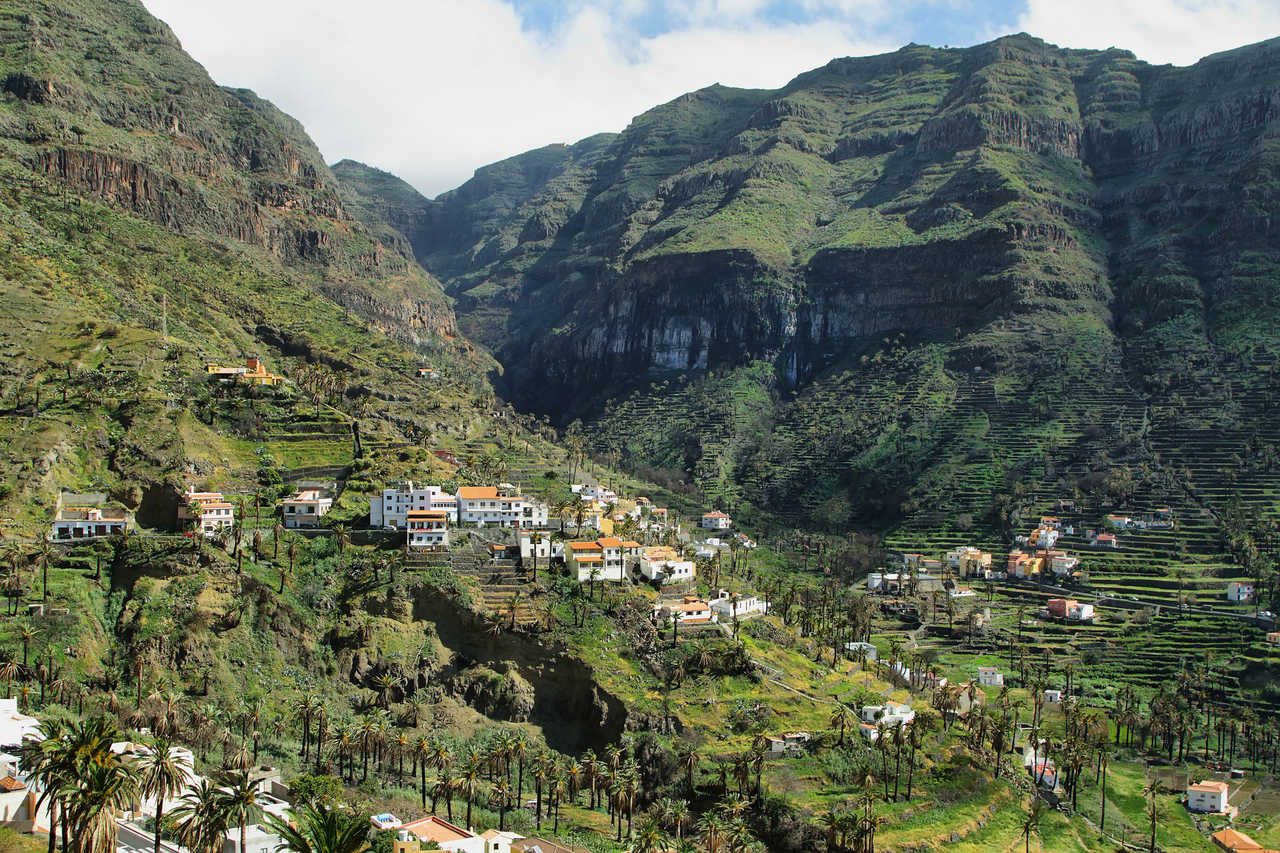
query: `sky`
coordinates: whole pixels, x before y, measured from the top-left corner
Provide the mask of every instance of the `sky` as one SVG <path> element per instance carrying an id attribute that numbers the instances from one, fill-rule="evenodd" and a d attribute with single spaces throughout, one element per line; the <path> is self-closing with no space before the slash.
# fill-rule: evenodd
<path id="1" fill-rule="evenodd" d="M 908 43 L 965 46 L 1021 30 L 1064 46 L 1087 48 L 1123 47 L 1154 63 L 1192 64 L 1204 55 L 1280 35 L 1280 0 L 683 0 L 299 0 L 143 0 L 149 11 L 169 24 L 190 54 L 221 84 L 252 89 L 301 121 L 330 162 L 349 157 L 397 174 L 431 197 L 461 184 L 480 166 L 541 146 L 623 129 L 634 115 L 710 83 L 771 89 L 834 58 L 888 52 Z"/>

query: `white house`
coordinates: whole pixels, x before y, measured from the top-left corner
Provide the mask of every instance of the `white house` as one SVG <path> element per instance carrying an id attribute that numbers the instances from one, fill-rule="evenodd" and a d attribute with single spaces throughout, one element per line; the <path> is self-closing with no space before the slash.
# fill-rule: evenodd
<path id="1" fill-rule="evenodd" d="M 1228 810 L 1229 788 L 1226 782 L 1203 780 L 1195 784 L 1189 785 L 1186 790 L 1187 802 L 1187 809 L 1192 812 L 1218 814 L 1224 813 Z"/>
<path id="2" fill-rule="evenodd" d="M 568 542 L 565 554 L 566 568 L 582 582 L 591 581 L 594 572 L 595 580 L 620 581 L 626 577 L 625 564 L 627 558 L 639 553 L 640 543 L 630 540 L 625 541 L 615 537 L 601 537 L 596 540 L 588 541 Z"/>
<path id="3" fill-rule="evenodd" d="M 878 652 L 877 648 L 874 644 L 867 642 L 855 641 L 845 643 L 845 648 L 848 653 L 856 657 L 860 655 L 869 661 L 876 661 L 878 658 Z"/>
<path id="4" fill-rule="evenodd" d="M 967 569 L 969 573 L 978 573 L 982 570 L 990 568 L 992 563 L 992 554 L 971 546 L 962 546 L 946 553 L 945 560 L 948 566 L 953 569 Z"/>
<path id="5" fill-rule="evenodd" d="M 681 624 L 690 623 L 709 623 L 718 621 L 718 617 L 706 602 L 693 596 L 685 596 L 683 602 L 655 605 L 653 609 L 653 617 L 660 621 L 676 618 Z"/>
<path id="6" fill-rule="evenodd" d="M 710 600 L 710 607 L 719 617 L 723 621 L 731 621 L 735 618 L 742 619 L 767 614 L 769 606 L 767 602 L 755 596 L 728 592 L 722 588 L 716 597 Z"/>
<path id="7" fill-rule="evenodd" d="M 1227 600 L 1235 602 L 1248 602 L 1253 600 L 1254 596 L 1254 584 L 1250 582 L 1232 581 L 1227 584 L 1226 591 L 1226 596 Z"/>
<path id="8" fill-rule="evenodd" d="M 718 510 L 701 515 L 700 526 L 705 529 L 716 530 L 726 530 L 730 529 L 732 523 L 731 518 L 728 514 Z"/>
<path id="9" fill-rule="evenodd" d="M 417 821 L 402 825 L 396 832 L 397 837 L 393 847 L 394 853 L 407 853 L 421 850 L 421 842 L 431 842 L 443 850 L 465 853 L 485 853 L 484 841 L 473 833 L 433 815 Z"/>
<path id="10" fill-rule="evenodd" d="M 198 532 L 207 537 L 213 537 L 220 532 L 229 531 L 234 524 L 234 511 L 231 503 L 226 500 L 221 492 L 197 492 L 190 486 L 187 491 L 182 495 L 178 506 L 177 517 L 180 523 L 196 521 Z"/>
<path id="11" fill-rule="evenodd" d="M 993 686 L 1003 686 L 1004 682 L 1004 676 L 996 667 L 986 666 L 977 667 L 979 685 L 990 687 Z"/>
<path id="12" fill-rule="evenodd" d="M 510 853 L 512 843 L 524 838 L 518 834 L 489 829 L 479 837 L 484 841 L 484 848 L 483 853 Z"/>
<path id="13" fill-rule="evenodd" d="M 531 561 L 536 558 L 538 562 L 545 563 L 549 561 L 552 555 L 552 543 L 550 533 L 546 530 L 522 529 L 518 536 L 521 558 L 525 561 Z"/>
<path id="14" fill-rule="evenodd" d="M 1049 549 L 1054 547 L 1060 535 L 1060 531 L 1052 527 L 1039 527 L 1030 535 L 1029 540 L 1035 547 L 1043 549 Z"/>
<path id="15" fill-rule="evenodd" d="M 664 546 L 645 547 L 640 553 L 637 562 L 637 567 L 641 575 L 652 581 L 660 579 L 662 583 L 688 583 L 694 579 L 696 571 L 694 561 L 684 559 L 675 549 Z"/>
<path id="16" fill-rule="evenodd" d="M 333 504 L 333 498 L 318 489 L 303 489 L 281 502 L 281 511 L 284 527 L 290 529 L 319 527 L 319 519 L 329 512 Z"/>
<path id="17" fill-rule="evenodd" d="M 407 522 L 407 514 L 411 511 L 434 510 L 446 512 L 451 520 L 456 522 L 458 515 L 458 499 L 438 486 L 417 487 L 412 481 L 405 481 L 399 485 L 384 489 L 381 494 L 370 500 L 370 526 L 391 529 L 403 529 Z"/>
<path id="18" fill-rule="evenodd" d="M 1044 701 L 1049 704 L 1060 704 L 1062 700 L 1062 691 L 1059 689 L 1045 689 L 1043 693 Z"/>
<path id="19" fill-rule="evenodd" d="M 17 747 L 21 745 L 26 737 L 37 732 L 39 725 L 39 719 L 20 713 L 17 707 L 18 698 L 5 698 L 0 700 L 0 746 L 9 747 Z"/>
<path id="20" fill-rule="evenodd" d="M 1053 574 L 1060 576 L 1069 574 L 1076 569 L 1079 564 L 1079 558 L 1064 551 L 1050 551 L 1047 556 L 1049 567 Z"/>
<path id="21" fill-rule="evenodd" d="M 105 506 L 107 495 L 99 493 L 80 495 L 67 492 L 59 492 L 54 519 L 51 528 L 50 538 L 58 541 L 90 539 L 125 533 L 131 521 L 131 514 L 122 508 Z"/>
<path id="22" fill-rule="evenodd" d="M 1038 781 L 1039 785 L 1046 790 L 1053 791 L 1057 786 L 1057 775 L 1055 765 L 1051 762 L 1041 762 L 1039 763 L 1034 763 L 1028 768 L 1031 774 L 1033 779 Z"/>
<path id="23" fill-rule="evenodd" d="M 899 724 L 908 725 L 914 721 L 916 713 L 908 704 L 891 703 L 884 705 L 868 705 L 861 708 L 860 716 L 863 722 L 874 724 L 881 721 L 889 728 Z"/>
<path id="24" fill-rule="evenodd" d="M 458 491 L 458 521 L 462 523 L 511 528 L 545 528 L 548 523 L 548 509 L 545 503 L 522 496 L 518 488 L 508 482 L 495 486 L 460 487 Z"/>
<path id="25" fill-rule="evenodd" d="M 36 815 L 38 795 L 11 774 L 0 778 L 0 826 L 4 826 L 21 833 L 29 833 L 35 830 L 37 823 L 47 831 L 48 819 L 47 809 L 42 807 L 38 816 Z"/>
<path id="26" fill-rule="evenodd" d="M 570 487 L 572 493 L 581 495 L 584 501 L 600 501 L 609 504 L 618 503 L 618 496 L 615 491 L 601 485 L 593 484 L 575 484 Z"/>
<path id="27" fill-rule="evenodd" d="M 449 538 L 448 527 L 448 514 L 442 510 L 411 510 L 406 515 L 406 536 L 407 545 L 412 548 L 436 551 L 447 550 Z"/>

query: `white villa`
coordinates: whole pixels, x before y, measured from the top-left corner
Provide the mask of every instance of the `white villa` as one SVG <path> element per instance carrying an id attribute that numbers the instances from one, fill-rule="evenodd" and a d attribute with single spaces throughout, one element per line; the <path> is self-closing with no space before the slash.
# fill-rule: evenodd
<path id="1" fill-rule="evenodd" d="M 106 494 L 79 495 L 62 491 L 58 497 L 55 519 L 52 524 L 50 538 L 57 541 L 90 539 L 125 533 L 131 521 L 129 512 L 122 508 L 104 506 L 106 499 Z"/>
<path id="2" fill-rule="evenodd" d="M 910 705 L 891 702 L 885 705 L 868 705 L 861 708 L 860 716 L 863 722 L 874 724 L 882 721 L 888 728 L 898 724 L 907 725 L 914 721 L 916 713 Z"/>
<path id="3" fill-rule="evenodd" d="M 507 483 L 496 486 L 460 487 L 457 498 L 459 523 L 510 528 L 545 528 L 548 523 L 548 508 L 544 503 L 522 496 L 517 486 Z"/>
<path id="4" fill-rule="evenodd" d="M 730 593 L 722 588 L 716 597 L 709 602 L 711 609 L 723 620 L 732 621 L 735 617 L 741 619 L 767 614 L 769 606 L 767 602 L 753 595 L 746 595 L 735 593 Z"/>
<path id="5" fill-rule="evenodd" d="M 329 512 L 333 504 L 333 498 L 318 489 L 303 489 L 281 502 L 281 510 L 284 526 L 289 529 L 319 527 L 319 519 Z"/>
<path id="6" fill-rule="evenodd" d="M 1228 810 L 1229 788 L 1227 783 L 1219 781 L 1201 781 L 1186 788 L 1187 806 L 1189 811 L 1200 813 L 1222 814 Z"/>
<path id="7" fill-rule="evenodd" d="M 197 492 L 190 486 L 187 491 L 181 496 L 177 512 L 179 522 L 197 521 L 198 532 L 207 537 L 212 537 L 223 531 L 229 531 L 234 524 L 234 511 L 231 503 L 226 500 L 221 492 Z"/>
<path id="8" fill-rule="evenodd" d="M 708 603 L 693 596 L 685 596 L 681 603 L 655 604 L 653 612 L 655 618 L 661 621 L 674 618 L 681 624 L 690 623 L 712 623 L 718 621 L 717 616 Z"/>
<path id="9" fill-rule="evenodd" d="M 977 668 L 979 684 L 985 687 L 996 687 L 1003 686 L 1004 682 L 1004 677 L 998 668 L 989 666 L 980 666 Z"/>
<path id="10" fill-rule="evenodd" d="M 405 481 L 395 487 L 384 489 L 380 497 L 373 497 L 370 502 L 370 526 L 393 529 L 403 529 L 407 523 L 407 516 L 410 511 L 433 510 L 446 512 L 451 520 L 457 521 L 458 499 L 437 486 L 416 487 L 412 481 Z"/>
<path id="11" fill-rule="evenodd" d="M 1228 601 L 1239 602 L 1248 602 L 1253 600 L 1254 596 L 1254 585 L 1252 582 L 1230 581 L 1226 587 L 1226 597 Z"/>
<path id="12" fill-rule="evenodd" d="M 972 573 L 977 573 L 985 569 L 990 569 L 992 562 L 992 554 L 971 546 L 961 546 L 947 553 L 945 559 L 947 566 L 953 569 L 962 570 Z"/>
<path id="13" fill-rule="evenodd" d="M 521 559 L 529 562 L 536 558 L 540 563 L 548 562 L 553 555 L 550 532 L 546 530 L 522 529 L 518 537 Z"/>
<path id="14" fill-rule="evenodd" d="M 640 543 L 629 540 L 625 541 L 615 537 L 601 537 L 596 540 L 581 542 L 568 542 L 565 554 L 566 568 L 582 582 L 590 581 L 594 575 L 596 580 L 611 581 L 622 581 L 626 575 L 625 566 L 627 557 L 635 555 L 640 549 Z"/>
<path id="15" fill-rule="evenodd" d="M 700 521 L 700 526 L 705 529 L 714 530 L 726 530 L 730 529 L 732 522 L 731 517 L 726 513 L 717 510 L 703 514 Z"/>
<path id="16" fill-rule="evenodd" d="M 694 562 L 683 558 L 674 548 L 662 546 L 645 547 L 640 553 L 637 564 L 640 574 L 651 581 L 658 580 L 663 583 L 685 583 L 694 580 L 696 570 Z"/>

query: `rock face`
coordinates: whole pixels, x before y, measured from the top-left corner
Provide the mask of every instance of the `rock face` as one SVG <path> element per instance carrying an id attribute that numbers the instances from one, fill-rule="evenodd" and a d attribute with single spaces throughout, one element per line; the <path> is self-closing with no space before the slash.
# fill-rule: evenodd
<path id="1" fill-rule="evenodd" d="M 71 194 L 153 222 L 182 235 L 228 240 L 264 251 L 284 265 L 316 273 L 324 282 L 322 297 L 330 296 L 375 326 L 417 344 L 457 333 L 451 308 L 439 285 L 418 267 L 406 245 L 381 242 L 345 210 L 336 182 L 317 149 L 297 122 L 251 92 L 217 86 L 183 50 L 169 29 L 133 0 L 76 0 L 71 3 L 24 0 L 3 13 L 6 24 L 0 32 L 0 79 L 10 104 L 0 125 L 4 156 Z"/>
<path id="2" fill-rule="evenodd" d="M 480 170 L 468 184 L 431 202 L 369 178 L 357 164 L 342 164 L 337 172 L 358 197 L 377 198 L 387 222 L 404 233 L 421 262 L 444 278 L 458 302 L 464 328 L 493 347 L 506 367 L 506 392 L 518 402 L 563 418 L 592 414 L 600 396 L 672 371 L 700 371 L 764 358 L 785 366 L 790 381 L 803 383 L 860 340 L 890 332 L 988 334 L 1012 317 L 1073 314 L 1103 330 L 1124 330 L 1135 322 L 1127 285 L 1148 276 L 1151 249 L 1176 247 L 1176 254 L 1257 249 L 1273 259 L 1271 218 L 1240 209 L 1227 188 L 1238 185 L 1250 201 L 1271 202 L 1270 178 L 1259 173 L 1280 108 L 1280 42 L 1273 41 L 1208 58 L 1192 68 L 1151 67 L 1122 51 L 1066 51 L 1023 35 L 968 49 L 940 50 L 912 45 L 887 56 L 833 61 L 776 91 L 703 89 L 640 116 L 623 134 L 535 151 Z M 1204 216 L 1229 220 L 1228 247 L 1205 239 Z M 1117 325 L 1110 311 L 1119 304 L 1127 308 Z"/>
<path id="3" fill-rule="evenodd" d="M 941 342 L 952 377 L 978 366 L 1027 392 L 1046 375 L 1044 356 L 1070 360 L 1080 375 L 1107 375 L 1144 393 L 1200 387 L 1216 350 L 1239 351 L 1242 316 L 1268 350 L 1277 339 L 1273 313 L 1250 310 L 1269 301 L 1280 273 L 1276 215 L 1280 150 L 1280 39 L 1240 48 L 1183 68 L 1149 66 L 1123 50 L 1067 51 L 1022 34 L 968 49 L 944 50 L 912 45 L 885 56 L 836 60 L 770 92 L 708 87 L 641 115 L 620 135 L 534 151 L 477 171 L 471 182 L 430 201 L 401 186 L 392 198 L 374 173 L 349 163 L 337 174 L 367 211 L 377 206 L 456 299 L 461 329 L 490 346 L 505 367 L 500 389 L 518 404 L 563 422 L 608 416 L 606 401 L 678 376 L 691 380 L 765 361 L 777 371 L 773 395 L 804 389 L 837 369 L 865 375 L 859 359 L 901 335 L 908 349 Z M 679 462 L 690 469 L 701 453 Z"/>

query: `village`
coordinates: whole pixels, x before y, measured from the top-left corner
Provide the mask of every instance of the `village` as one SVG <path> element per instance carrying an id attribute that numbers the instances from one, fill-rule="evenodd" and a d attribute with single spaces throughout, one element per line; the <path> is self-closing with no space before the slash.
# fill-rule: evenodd
<path id="1" fill-rule="evenodd" d="M 194 547 L 221 549 L 239 564 L 246 550 L 265 554 L 264 541 L 360 538 L 362 545 L 397 552 L 408 570 L 442 569 L 477 585 L 479 608 L 512 630 L 542 627 L 529 603 L 553 577 L 579 585 L 589 602 L 636 593 L 643 595 L 653 628 L 672 642 L 710 637 L 736 641 L 744 623 L 768 616 L 785 626 L 792 603 L 779 587 L 748 581 L 741 569 L 761 546 L 719 507 L 687 514 L 586 478 L 565 482 L 559 497 L 506 479 L 464 475 L 455 452 L 436 448 L 431 480 L 393 480 L 359 491 L 368 513 L 334 521 L 344 484 L 301 478 L 272 494 L 218 491 L 211 481 L 188 478 L 168 521 L 141 528 L 132 512 L 105 492 L 61 491 L 49 515 L 48 542 L 66 545 L 139 537 L 187 539 Z M 1027 533 L 1012 536 L 1005 550 L 988 543 L 903 551 L 864 575 L 856 585 L 879 612 L 877 629 L 841 643 L 845 658 L 886 688 L 877 696 L 854 694 L 849 723 L 871 750 L 901 749 L 940 720 L 972 727 L 1000 708 L 1007 714 L 1013 685 L 1034 709 L 1031 723 L 1015 718 L 1010 736 L 995 748 L 1011 757 L 1025 781 L 1054 803 L 1075 793 L 1078 771 L 1042 723 L 1051 714 L 1069 724 L 1084 695 L 1069 671 L 1056 673 L 1019 650 L 1022 630 L 1088 631 L 1118 599 L 1089 583 L 1092 555 L 1123 552 L 1135 536 L 1177 530 L 1173 511 L 1165 506 L 1143 513 L 1082 513 L 1071 500 L 1059 500 L 1056 515 L 1042 514 Z M 396 853 L 409 853 L 426 845 L 472 853 L 565 849 L 551 839 L 491 828 L 479 833 L 468 821 L 380 812 L 370 826 L 390 837 Z M 26 715 L 26 702 L 10 698 L 0 711 L 9 726 L 0 737 L 1 824 L 25 832 L 47 831 L 51 821 L 40 780 L 22 766 L 23 743 L 39 740 L 41 720 Z M 1177 790 L 1185 809 L 1223 850 L 1259 849 L 1232 822 L 1238 812 L 1230 767 L 1201 777 L 1188 776 Z M 227 829 L 223 851 L 271 849 L 281 841 L 266 816 L 284 818 L 294 797 L 279 769 L 248 763 L 242 769 L 263 810 L 260 821 Z M 125 811 L 120 828 L 120 850 L 150 848 L 149 815 L 175 808 L 205 780 L 194 773 L 191 749 L 173 745 L 173 759 L 188 769 L 185 784 L 166 800 L 140 798 Z M 759 753 L 778 762 L 805 762 L 830 734 L 776 727 L 757 736 Z M 252 356 L 242 366 L 206 365 L 212 381 L 275 389 L 285 382 Z M 1271 618 L 1256 608 L 1253 583 L 1236 577 L 1221 584 L 1222 611 L 1245 621 Z M 144 743 L 116 742 L 112 750 L 144 761 L 150 748 Z M 66 616 L 65 608 L 45 602 L 28 604 L 31 615 Z M 1136 601 L 1140 604 L 1190 613 L 1187 603 Z M 944 674 L 938 651 L 955 648 Z M 1007 661 L 991 653 L 1008 641 Z M 768 674 L 768 664 L 752 660 L 752 668 Z M 1011 624 L 1012 599 L 1023 600 Z M 1280 646 L 1280 634 L 1270 632 L 1267 642 Z"/>

